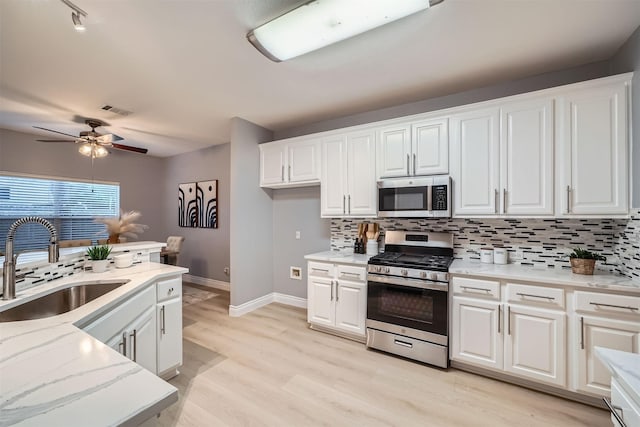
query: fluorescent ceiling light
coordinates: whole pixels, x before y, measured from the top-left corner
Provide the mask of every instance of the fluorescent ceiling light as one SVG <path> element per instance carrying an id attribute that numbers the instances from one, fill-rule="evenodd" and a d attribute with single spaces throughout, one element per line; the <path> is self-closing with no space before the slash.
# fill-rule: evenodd
<path id="1" fill-rule="evenodd" d="M 247 38 L 258 50 L 270 59 L 277 62 L 283 61 L 326 46 L 351 37 L 428 8 L 434 4 L 439 3 L 443 0 L 313 0 L 249 32 Z"/>

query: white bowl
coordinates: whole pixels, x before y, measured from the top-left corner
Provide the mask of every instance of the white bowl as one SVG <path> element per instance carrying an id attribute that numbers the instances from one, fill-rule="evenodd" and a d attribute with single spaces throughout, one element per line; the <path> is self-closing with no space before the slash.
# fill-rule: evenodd
<path id="1" fill-rule="evenodd" d="M 117 269 L 118 268 L 125 268 L 131 266 L 133 262 L 133 255 L 130 253 L 124 253 L 126 254 L 122 254 L 114 256 L 114 263 Z"/>

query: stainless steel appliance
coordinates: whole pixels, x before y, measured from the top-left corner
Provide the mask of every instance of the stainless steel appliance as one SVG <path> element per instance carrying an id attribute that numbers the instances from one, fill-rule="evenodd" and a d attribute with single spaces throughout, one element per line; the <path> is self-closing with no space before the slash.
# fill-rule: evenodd
<path id="1" fill-rule="evenodd" d="M 387 179 L 378 182 L 378 216 L 383 217 L 451 217 L 451 180 L 448 175 L 433 176 Z"/>
<path id="2" fill-rule="evenodd" d="M 367 332 L 367 346 L 444 368 L 448 367 L 448 269 L 453 259 L 453 238 L 451 234 L 419 232 L 387 231 L 385 235 L 385 252 L 371 258 L 368 265 L 367 316 L 366 322 Z"/>

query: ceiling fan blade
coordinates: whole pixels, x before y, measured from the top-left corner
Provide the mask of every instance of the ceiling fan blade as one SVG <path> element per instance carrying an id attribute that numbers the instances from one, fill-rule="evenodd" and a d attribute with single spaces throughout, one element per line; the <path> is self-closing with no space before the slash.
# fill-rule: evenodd
<path id="1" fill-rule="evenodd" d="M 113 148 L 122 150 L 135 152 L 145 154 L 148 152 L 148 149 L 135 147 L 131 146 L 113 143 L 111 146 Z"/>
<path id="2" fill-rule="evenodd" d="M 111 143 L 117 141 L 123 140 L 124 138 L 114 134 L 105 134 L 100 136 L 96 137 L 96 141 L 100 143 Z"/>
<path id="3" fill-rule="evenodd" d="M 58 131 L 45 128 L 37 126 L 32 126 L 35 128 L 43 130 L 60 134 L 67 136 L 74 137 L 72 138 L 77 138 L 77 135 L 73 135 Z"/>
<path id="4" fill-rule="evenodd" d="M 74 140 L 43 140 L 39 139 L 35 141 L 41 142 L 45 142 L 60 143 L 74 143 L 78 141 Z"/>

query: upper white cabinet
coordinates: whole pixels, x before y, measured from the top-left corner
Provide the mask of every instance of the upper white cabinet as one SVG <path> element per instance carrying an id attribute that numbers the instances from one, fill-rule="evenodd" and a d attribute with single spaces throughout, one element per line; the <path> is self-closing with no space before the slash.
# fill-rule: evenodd
<path id="1" fill-rule="evenodd" d="M 558 163 L 558 199 L 562 215 L 627 214 L 629 206 L 628 125 L 627 99 L 630 77 L 626 76 L 597 82 L 562 94 L 558 98 L 558 135 L 562 142 L 559 152 L 561 159 Z"/>
<path id="2" fill-rule="evenodd" d="M 402 177 L 423 175 L 446 174 L 449 170 L 448 118 L 437 118 L 410 123 L 388 126 L 378 130 L 377 159 L 378 178 Z"/>
<path id="3" fill-rule="evenodd" d="M 375 177 L 375 132 L 367 130 L 368 131 L 355 132 L 344 135 L 338 135 L 326 138 L 322 142 L 322 156 L 321 217 L 343 217 L 347 216 L 364 217 L 377 216 L 377 189 Z"/>
<path id="4" fill-rule="evenodd" d="M 274 188 L 306 186 L 319 184 L 320 176 L 320 143 L 318 139 L 297 139 L 260 144 L 260 187 Z"/>
<path id="5" fill-rule="evenodd" d="M 550 215 L 554 214 L 553 193 L 553 102 L 549 97 L 502 104 L 499 108 L 474 110 L 453 116 L 451 122 L 452 146 L 451 172 L 453 176 L 455 201 L 454 215 Z"/>

